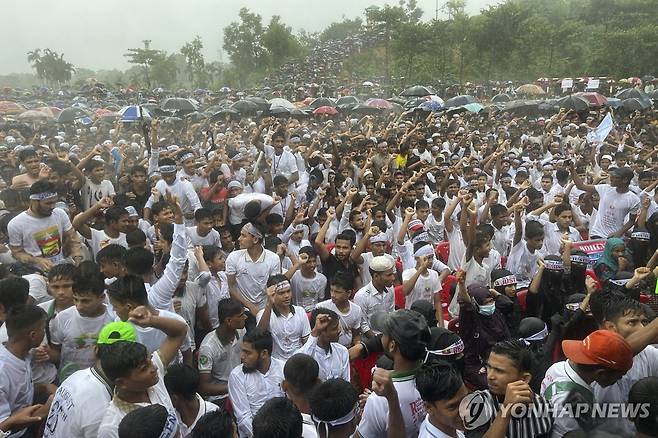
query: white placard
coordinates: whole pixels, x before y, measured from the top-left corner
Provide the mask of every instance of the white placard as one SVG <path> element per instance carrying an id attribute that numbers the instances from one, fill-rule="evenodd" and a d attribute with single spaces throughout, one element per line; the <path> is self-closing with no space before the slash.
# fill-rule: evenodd
<path id="1" fill-rule="evenodd" d="M 587 84 L 587 88 L 590 89 L 598 89 L 600 85 L 600 80 L 598 79 L 590 79 Z"/>
<path id="2" fill-rule="evenodd" d="M 561 83 L 561 88 L 564 89 L 572 88 L 573 86 L 573 79 L 563 79 Z"/>

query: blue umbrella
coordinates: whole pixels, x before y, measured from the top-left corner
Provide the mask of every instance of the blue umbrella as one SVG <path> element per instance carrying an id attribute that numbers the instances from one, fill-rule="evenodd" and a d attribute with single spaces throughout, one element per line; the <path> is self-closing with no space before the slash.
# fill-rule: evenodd
<path id="1" fill-rule="evenodd" d="M 442 107 L 439 102 L 435 101 L 425 101 L 418 106 L 418 108 L 424 111 L 432 112 L 436 112 L 442 109 Z"/>
<path id="2" fill-rule="evenodd" d="M 140 115 L 140 111 L 139 106 L 135 105 L 131 105 L 123 108 L 118 112 L 122 116 L 121 119 L 124 122 L 134 122 L 142 119 L 141 117 L 149 119 L 151 118 L 150 114 L 146 108 L 142 108 L 142 111 Z"/>

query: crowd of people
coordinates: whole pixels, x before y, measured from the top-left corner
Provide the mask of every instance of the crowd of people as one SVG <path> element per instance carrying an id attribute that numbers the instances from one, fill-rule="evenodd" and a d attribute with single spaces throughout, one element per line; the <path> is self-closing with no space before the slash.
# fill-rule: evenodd
<path id="1" fill-rule="evenodd" d="M 656 110 L 630 111 L 598 107 L 522 117 L 511 112 L 379 112 L 368 116 L 228 117 L 175 125 L 153 121 L 33 126 L 26 130 L 7 123 L 0 128 L 1 188 L 0 236 L 0 437 L 195 437 L 286 438 L 469 437 L 656 436 L 658 418 L 658 331 L 656 283 L 658 272 L 658 118 Z"/>

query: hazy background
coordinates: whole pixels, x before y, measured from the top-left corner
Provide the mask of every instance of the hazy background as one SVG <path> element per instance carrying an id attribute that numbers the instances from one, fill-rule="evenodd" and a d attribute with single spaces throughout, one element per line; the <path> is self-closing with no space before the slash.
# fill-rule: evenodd
<path id="1" fill-rule="evenodd" d="M 229 61 L 221 49 L 223 28 L 233 21 L 237 21 L 239 8 L 246 7 L 262 16 L 264 25 L 268 25 L 271 15 L 280 15 L 283 22 L 297 31 L 303 29 L 309 32 L 321 31 L 332 22 L 363 15 L 364 9 L 371 5 L 397 4 L 397 1 L 373 0 L 191 0 L 178 1 L 167 0 L 0 0 L 4 18 L 0 31 L 0 74 L 32 72 L 26 53 L 36 48 L 48 48 L 64 54 L 64 58 L 76 66 L 94 70 L 109 69 L 124 69 L 130 67 L 123 55 L 128 47 L 141 47 L 143 39 L 150 39 L 152 48 L 176 52 L 196 35 L 202 37 L 206 61 Z M 500 2 L 500 0 L 467 0 L 466 11 L 469 15 L 477 14 L 481 9 Z M 424 11 L 423 20 L 435 18 L 436 0 L 418 0 L 418 5 Z M 446 17 L 445 12 L 439 11 L 439 17 Z M 445 1 L 439 0 L 439 8 Z"/>

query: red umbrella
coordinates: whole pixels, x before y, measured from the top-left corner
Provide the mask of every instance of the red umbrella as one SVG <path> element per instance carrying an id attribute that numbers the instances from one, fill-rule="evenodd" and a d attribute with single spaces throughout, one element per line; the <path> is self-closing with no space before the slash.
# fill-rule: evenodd
<path id="1" fill-rule="evenodd" d="M 26 108 L 15 102 L 9 101 L 0 101 L 0 114 L 19 114 L 25 112 Z"/>
<path id="2" fill-rule="evenodd" d="M 580 93 L 576 93 L 575 95 L 581 97 L 585 99 L 593 106 L 604 106 L 608 102 L 606 97 L 596 92 L 584 92 Z"/>
<path id="3" fill-rule="evenodd" d="M 321 106 L 313 111 L 313 114 L 320 115 L 324 114 L 325 115 L 334 115 L 338 113 L 337 109 L 333 107 L 327 106 Z"/>
<path id="4" fill-rule="evenodd" d="M 392 103 L 387 101 L 387 100 L 376 98 L 371 98 L 371 99 L 366 100 L 365 105 L 375 108 L 382 109 L 389 109 L 393 108 L 393 107 Z"/>

